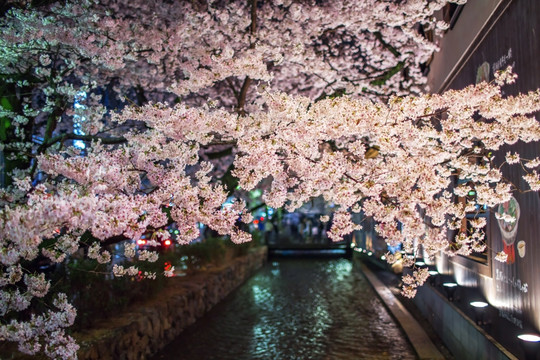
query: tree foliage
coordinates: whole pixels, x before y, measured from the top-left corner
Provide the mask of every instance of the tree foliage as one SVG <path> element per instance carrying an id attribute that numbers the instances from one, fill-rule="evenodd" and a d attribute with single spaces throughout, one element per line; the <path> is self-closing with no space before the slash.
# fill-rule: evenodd
<path id="1" fill-rule="evenodd" d="M 58 294 L 51 309 L 37 314 L 31 303 L 49 292 L 50 284 L 45 275 L 25 266 L 40 256 L 59 263 L 79 250 L 100 263 L 108 263 L 112 256 L 103 246 L 151 233 L 153 240 L 168 236 L 163 227 L 175 221 L 179 230 L 178 242 L 186 244 L 199 236 L 199 222 L 239 244 L 251 240 L 238 221 L 249 223 L 252 219 L 239 193 L 262 187 L 267 205 L 292 211 L 316 196 L 337 204 L 330 236 L 334 241 L 362 226 L 351 222 L 351 212 L 375 218 L 377 231 L 390 245 L 400 243 L 409 251 L 417 241 L 431 255 L 441 251 L 466 254 L 484 247 L 481 219 L 470 233 L 460 233 L 449 246 L 447 236 L 477 204 L 492 206 L 509 200 L 513 188 L 503 178 L 492 154 L 504 144 L 539 140 L 540 129 L 533 115 L 540 107 L 539 92 L 503 98 L 500 86 L 516 80 L 510 70 L 498 73 L 494 83 L 485 83 L 438 95 L 421 95 L 425 81 L 419 68 L 437 48 L 418 34 L 418 27 L 439 31 L 446 27 L 432 17 L 447 1 L 314 1 L 267 0 L 233 1 L 81 1 L 7 2 L 1 19 L 0 62 L 1 88 L 0 140 L 6 169 L 1 192 L 0 229 L 0 339 L 18 342 L 20 350 L 29 353 L 41 351 L 53 358 L 76 358 L 77 345 L 63 330 L 74 322 L 75 312 L 66 295 Z M 528 159 L 526 179 L 532 190 L 539 190 L 538 159 Z M 125 257 L 145 261 L 155 260 L 155 253 L 139 251 L 127 243 Z M 406 281 L 405 293 L 411 296 L 427 275 L 420 271 Z M 136 276 L 138 267 L 113 266 L 114 276 Z M 465 204 L 454 200 L 473 189 L 478 197 Z M 508 153 L 507 164 L 520 163 L 519 155 Z M 238 199 L 230 208 L 222 206 L 232 193 Z M 452 178 L 469 179 L 466 184 L 453 187 Z"/>

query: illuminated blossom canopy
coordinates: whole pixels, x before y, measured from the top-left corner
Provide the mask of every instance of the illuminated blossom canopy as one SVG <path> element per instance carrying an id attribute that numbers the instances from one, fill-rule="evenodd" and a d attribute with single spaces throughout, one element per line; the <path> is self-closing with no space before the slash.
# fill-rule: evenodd
<path id="1" fill-rule="evenodd" d="M 315 196 L 337 205 L 330 236 L 335 241 L 361 227 L 350 219 L 354 212 L 375 219 L 377 233 L 391 245 L 402 244 L 407 251 L 420 244 L 429 256 L 440 252 L 465 254 L 485 248 L 482 219 L 474 220 L 472 233 L 460 233 L 449 243 L 447 231 L 460 229 L 461 220 L 479 204 L 491 207 L 509 200 L 514 187 L 502 178 L 500 161 L 492 154 L 503 145 L 539 140 L 540 128 L 533 114 L 540 109 L 540 92 L 502 97 L 501 86 L 516 79 L 510 70 L 498 73 L 495 81 L 437 95 L 423 95 L 425 80 L 420 69 L 437 48 L 420 35 L 419 28 L 437 33 L 446 27 L 431 16 L 445 4 L 446 0 L 368 1 L 262 0 L 238 1 L 78 0 L 35 4 L 29 1 L 6 2 L 0 22 L 1 125 L 0 129 L 6 174 L 0 194 L 0 317 L 0 339 L 18 342 L 20 351 L 32 354 L 41 351 L 53 358 L 76 358 L 77 344 L 63 331 L 73 323 L 76 313 L 65 294 L 58 294 L 50 310 L 19 319 L 14 314 L 32 309 L 32 302 L 48 293 L 50 285 L 44 274 L 29 273 L 20 264 L 44 256 L 57 263 L 82 249 L 88 257 L 107 264 L 112 256 L 104 246 L 154 232 L 154 238 L 169 236 L 164 227 L 175 221 L 180 233 L 177 241 L 185 245 L 199 236 L 199 222 L 238 243 L 249 241 L 252 236 L 240 229 L 238 219 L 248 224 L 253 219 L 240 197 L 231 207 L 222 207 L 237 185 L 245 192 L 264 185 L 264 200 L 268 206 L 294 211 Z M 539 159 L 521 159 L 518 154 L 507 154 L 506 164 L 524 164 L 528 172 L 524 177 L 533 191 L 540 190 Z M 411 296 L 428 275 L 419 270 L 405 278 L 405 294 Z M 126 257 L 154 262 L 157 254 L 125 245 Z M 115 276 L 138 275 L 137 267 L 113 266 Z M 467 202 L 455 201 L 474 189 L 476 198 Z M 454 187 L 455 178 L 467 180 Z"/>

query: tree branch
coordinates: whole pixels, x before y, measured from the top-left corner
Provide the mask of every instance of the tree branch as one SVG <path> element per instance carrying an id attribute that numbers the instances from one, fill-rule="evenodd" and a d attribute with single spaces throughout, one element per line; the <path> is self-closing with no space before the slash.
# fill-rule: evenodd
<path id="1" fill-rule="evenodd" d="M 257 6 L 257 0 L 251 0 L 251 22 L 250 31 L 251 35 L 254 35 L 256 31 L 257 23 L 257 12 L 256 14 Z"/>
<path id="2" fill-rule="evenodd" d="M 246 100 L 247 92 L 252 81 L 249 77 L 246 76 L 240 92 L 238 98 L 238 111 L 241 116 L 245 115 L 245 111 L 244 108 Z M 251 40 L 250 47 L 251 49 L 255 48 L 254 36 L 256 32 L 257 22 L 257 0 L 251 0 L 251 21 L 250 30 Z"/>
<path id="3" fill-rule="evenodd" d="M 103 138 L 98 136 L 90 135 L 81 135 L 70 133 L 67 134 L 63 134 L 50 139 L 49 141 L 44 142 L 42 146 L 46 148 L 51 146 L 59 142 L 63 142 L 67 140 L 76 140 L 87 141 L 100 140 L 102 144 L 118 144 L 128 142 L 124 137 L 113 137 Z"/>
<path id="4" fill-rule="evenodd" d="M 246 100 L 247 92 L 248 90 L 252 80 L 248 77 L 246 77 L 242 86 L 238 99 L 238 110 L 239 114 L 243 116 L 246 114 L 244 108 Z"/>

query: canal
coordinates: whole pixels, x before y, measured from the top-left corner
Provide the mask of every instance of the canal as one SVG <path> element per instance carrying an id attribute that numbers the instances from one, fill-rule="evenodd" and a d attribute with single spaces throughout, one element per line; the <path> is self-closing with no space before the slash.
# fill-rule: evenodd
<path id="1" fill-rule="evenodd" d="M 229 360 L 278 359 L 332 359 L 416 359 L 414 352 L 400 329 L 395 323 L 361 273 L 353 265 L 351 261 L 343 258 L 271 258 L 268 263 L 251 278 L 160 352 L 152 359 Z"/>

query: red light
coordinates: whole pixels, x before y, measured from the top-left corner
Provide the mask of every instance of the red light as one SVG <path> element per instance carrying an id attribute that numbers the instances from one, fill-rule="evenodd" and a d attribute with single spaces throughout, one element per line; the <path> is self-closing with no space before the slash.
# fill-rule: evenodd
<path id="1" fill-rule="evenodd" d="M 137 242 L 138 245 L 144 245 L 146 244 L 146 240 L 142 239 L 139 239 Z"/>
<path id="2" fill-rule="evenodd" d="M 172 264 L 169 262 L 165 262 L 164 266 L 164 270 L 167 271 L 168 271 L 172 268 Z"/>
<path id="3" fill-rule="evenodd" d="M 260 220 L 261 222 L 264 221 L 264 217 L 260 217 Z"/>
<path id="4" fill-rule="evenodd" d="M 253 221 L 254 224 L 258 224 L 259 223 L 259 219 L 258 221 L 257 219 Z"/>
<path id="5" fill-rule="evenodd" d="M 171 240 L 168 239 L 164 241 L 165 246 L 170 246 L 171 244 Z"/>

